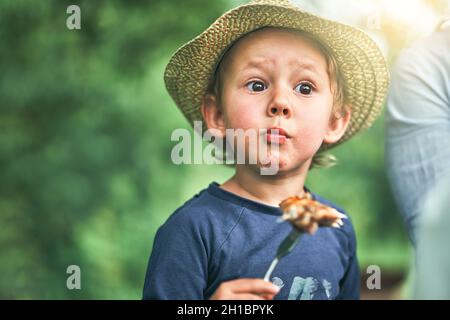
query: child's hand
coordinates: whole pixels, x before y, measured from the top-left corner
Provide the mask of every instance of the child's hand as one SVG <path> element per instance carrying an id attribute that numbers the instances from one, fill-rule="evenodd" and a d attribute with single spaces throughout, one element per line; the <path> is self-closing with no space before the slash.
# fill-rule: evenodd
<path id="1" fill-rule="evenodd" d="M 279 291 L 279 287 L 267 281 L 260 279 L 240 279 L 224 282 L 220 285 L 210 299 L 213 300 L 272 300 Z"/>

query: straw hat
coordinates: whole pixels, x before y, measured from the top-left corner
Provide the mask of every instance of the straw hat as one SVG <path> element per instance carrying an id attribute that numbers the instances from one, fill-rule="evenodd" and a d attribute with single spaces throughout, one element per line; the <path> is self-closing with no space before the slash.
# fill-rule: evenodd
<path id="1" fill-rule="evenodd" d="M 320 150 L 328 149 L 347 140 L 361 130 L 369 127 L 381 112 L 389 82 L 389 76 L 385 60 L 379 48 L 371 38 L 359 29 L 313 15 L 303 11 L 286 0 L 254 0 L 248 4 L 239 6 L 225 13 L 201 34 L 177 50 L 170 60 L 166 68 L 164 77 L 167 90 L 188 121 L 193 125 L 193 121 L 202 121 L 200 108 L 202 100 L 215 69 L 226 49 L 245 34 L 263 27 L 277 27 L 299 29 L 314 35 L 327 44 L 332 51 L 345 80 L 347 96 L 346 97 L 352 111 L 352 117 L 348 128 L 341 140 L 332 145 L 324 146 Z"/>

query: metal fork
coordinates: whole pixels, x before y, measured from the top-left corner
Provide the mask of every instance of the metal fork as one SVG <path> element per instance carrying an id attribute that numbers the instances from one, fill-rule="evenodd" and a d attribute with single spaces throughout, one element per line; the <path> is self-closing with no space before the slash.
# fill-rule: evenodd
<path id="1" fill-rule="evenodd" d="M 276 256 L 272 262 L 264 277 L 264 280 L 269 281 L 270 281 L 271 274 L 272 274 L 276 266 L 281 259 L 292 251 L 298 242 L 301 237 L 302 233 L 301 231 L 294 227 L 293 229 L 288 235 L 282 242 L 278 248 L 276 255 Z"/>

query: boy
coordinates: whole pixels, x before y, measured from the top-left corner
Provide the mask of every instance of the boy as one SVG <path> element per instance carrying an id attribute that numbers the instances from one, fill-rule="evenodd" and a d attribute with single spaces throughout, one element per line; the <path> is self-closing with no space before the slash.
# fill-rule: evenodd
<path id="1" fill-rule="evenodd" d="M 268 155 L 269 160 L 278 164 L 278 172 L 273 175 L 261 175 L 262 158 L 255 164 L 237 164 L 234 176 L 222 185 L 214 182 L 178 209 L 157 232 L 144 286 L 144 299 L 359 299 L 359 277 L 354 230 L 348 218 L 341 229 L 321 228 L 313 236 L 305 235 L 291 253 L 281 260 L 268 283 L 262 279 L 281 242 L 292 228 L 288 223 L 275 223 L 282 213 L 278 206 L 285 198 L 295 195 L 302 197 L 309 191 L 303 186 L 310 166 L 321 163 L 319 153 L 344 141 L 371 124 L 379 113 L 386 93 L 388 78 L 385 62 L 377 46 L 364 34 L 356 29 L 302 12 L 287 1 L 255 1 L 227 12 L 199 36 L 177 51 L 167 66 L 165 78 L 169 93 L 190 122 L 203 119 L 206 127 L 224 138 L 226 129 L 262 130 L 267 145 L 277 145 L 277 149 Z M 326 200 L 312 193 L 313 199 L 344 212 Z"/>

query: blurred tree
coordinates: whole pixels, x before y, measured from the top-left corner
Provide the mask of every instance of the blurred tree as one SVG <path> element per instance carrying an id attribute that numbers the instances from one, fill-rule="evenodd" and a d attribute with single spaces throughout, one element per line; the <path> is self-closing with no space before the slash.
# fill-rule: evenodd
<path id="1" fill-rule="evenodd" d="M 177 196 L 174 185 L 185 169 L 170 164 L 170 131 L 180 119 L 165 93 L 162 80 L 163 66 L 175 48 L 206 26 L 224 10 L 224 1 L 192 0 L 188 2 L 174 1 L 44 1 L 10 1 L 0 2 L 0 33 L 3 41 L 0 47 L 0 159 L 1 173 L 0 196 L 0 247 L 0 298 L 139 298 L 153 233 L 148 226 L 160 224 L 156 210 L 164 210 L 164 201 Z M 66 287 L 66 267 L 72 264 L 81 265 L 82 291 L 69 291 Z M 81 7 L 81 30 L 67 30 L 66 25 L 66 9 L 72 3 Z"/>

